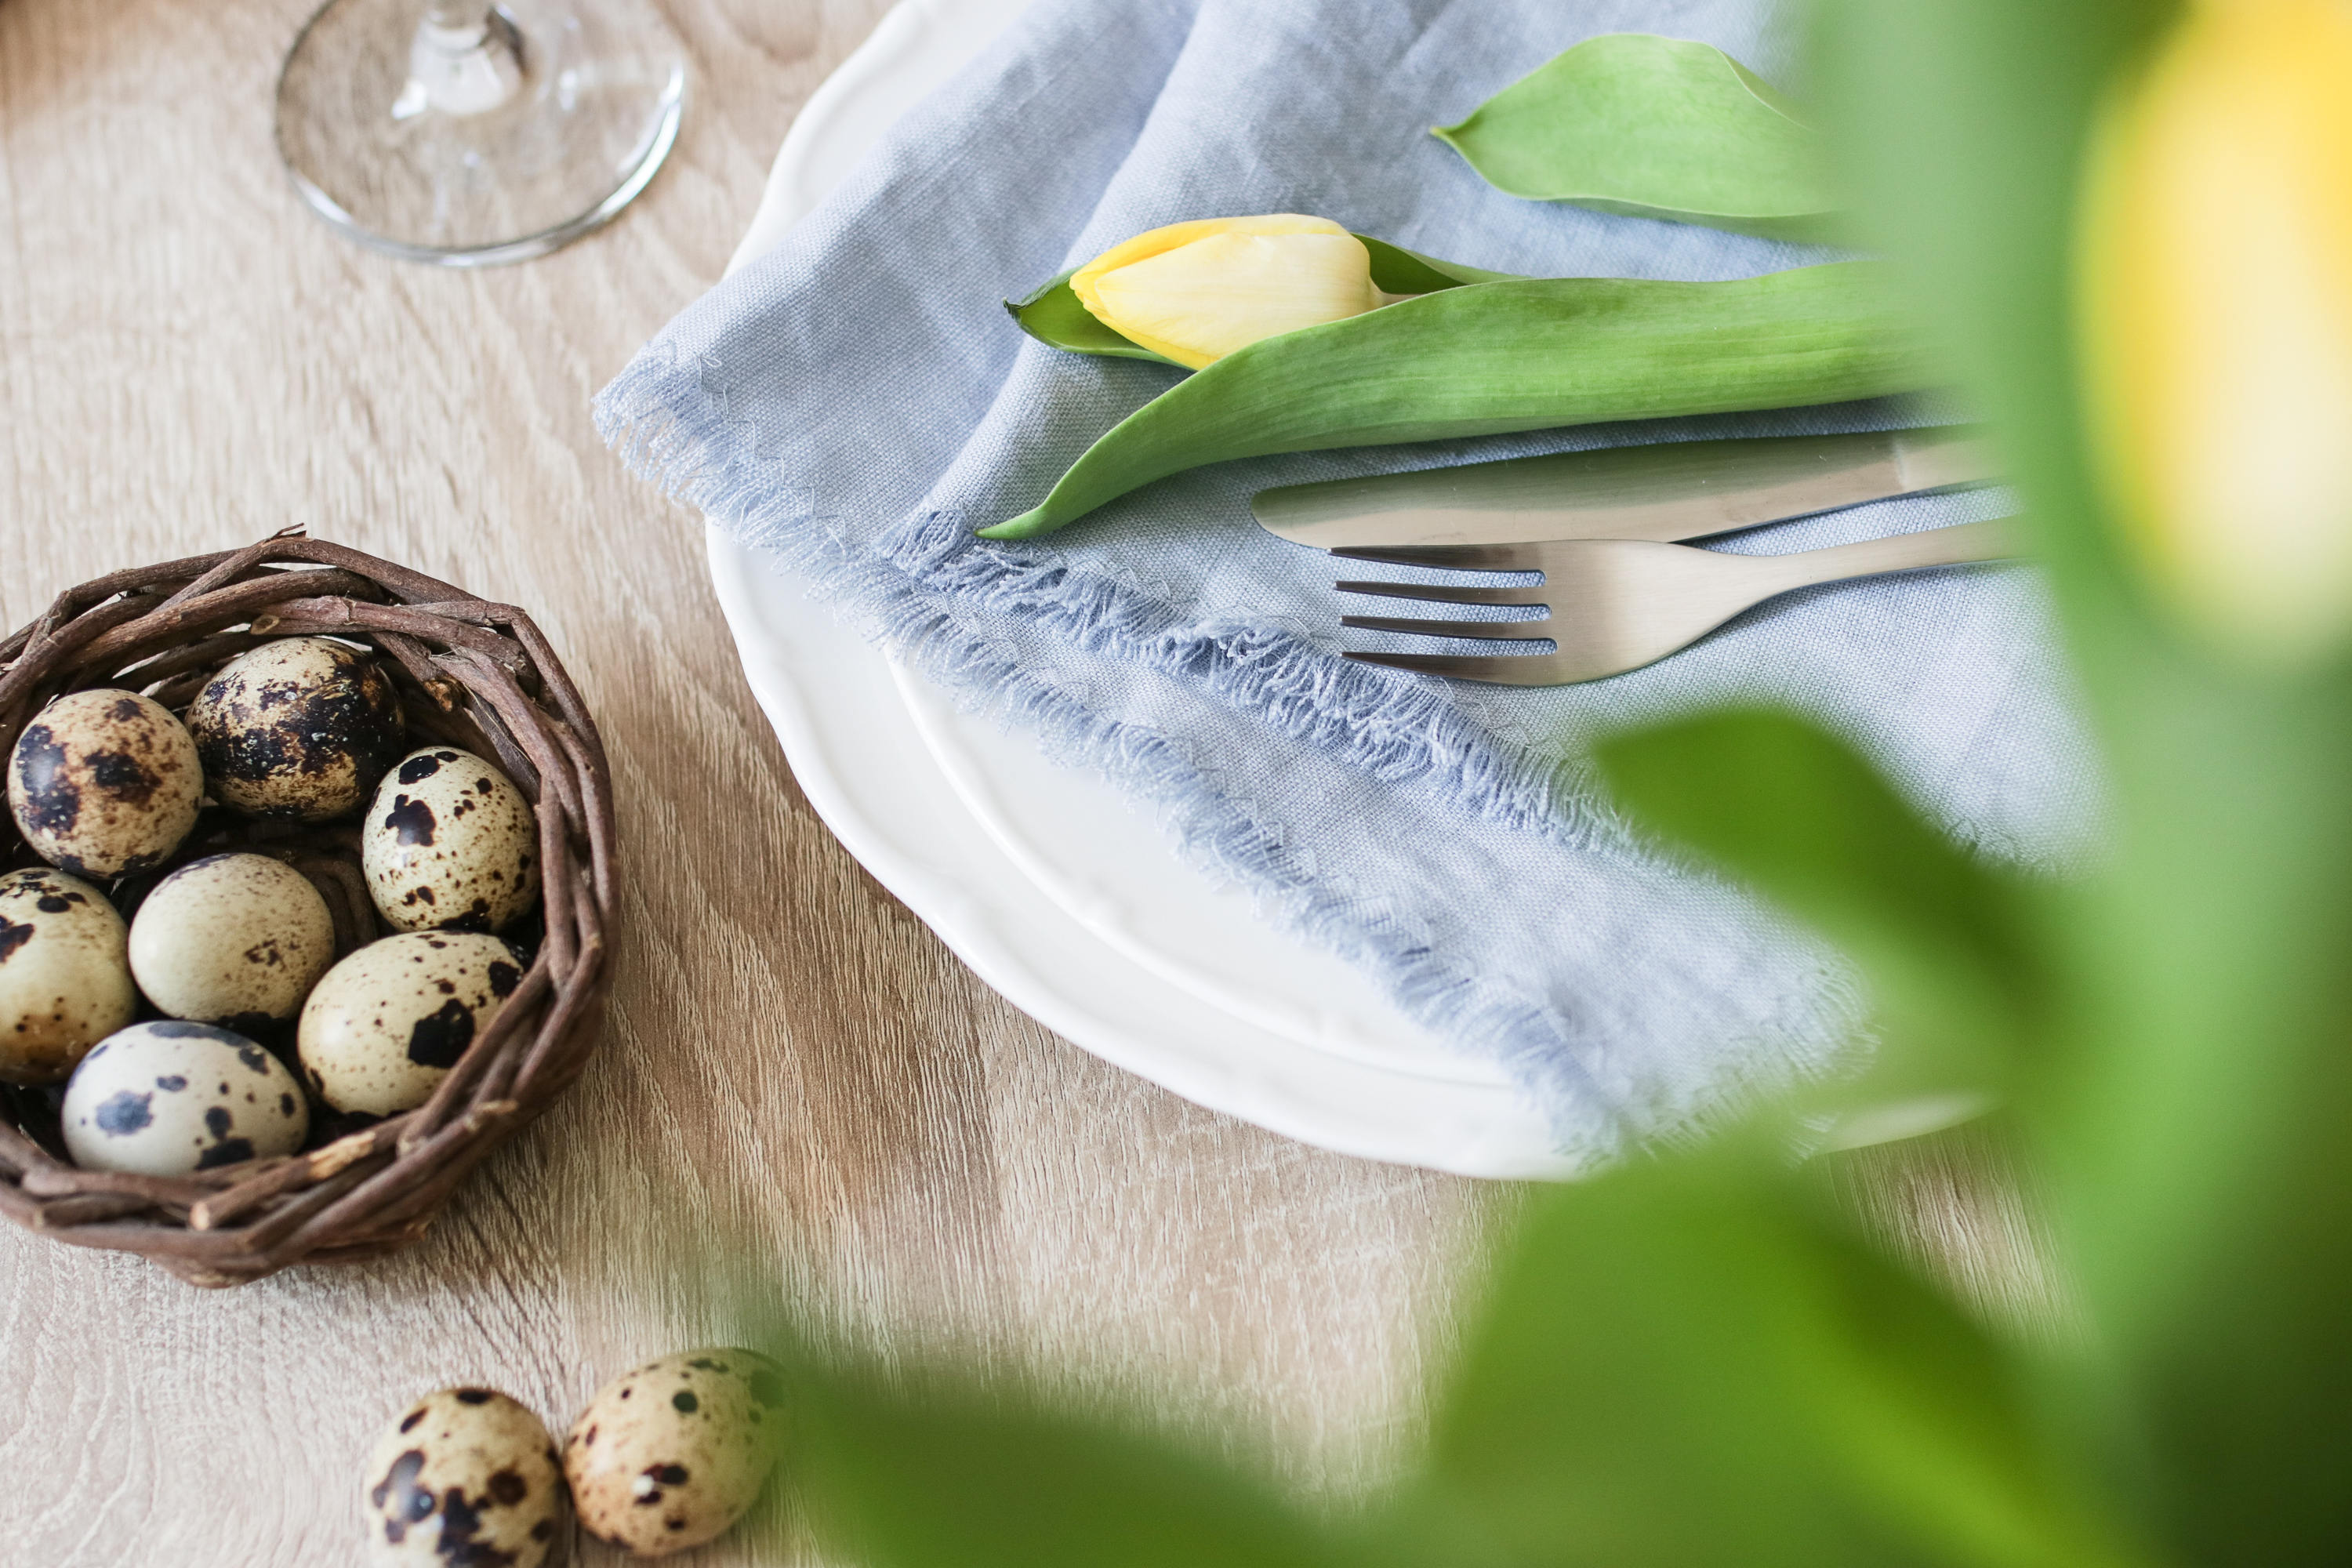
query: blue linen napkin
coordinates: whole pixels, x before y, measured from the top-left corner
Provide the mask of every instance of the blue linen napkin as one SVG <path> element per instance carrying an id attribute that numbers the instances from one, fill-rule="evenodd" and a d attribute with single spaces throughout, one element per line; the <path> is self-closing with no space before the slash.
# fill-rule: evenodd
<path id="1" fill-rule="evenodd" d="M 1579 759 L 1598 734 L 1730 701 L 1773 701 L 1811 714 L 1861 745 L 1955 835 L 2010 858 L 2045 860 L 2079 848 L 2093 816 L 2091 761 L 2035 581 L 2016 568 L 1923 574 L 1781 599 L 1661 666 L 1597 685 L 1533 692 L 1464 687 L 1342 661 L 1331 561 L 1258 531 L 1245 500 L 1267 485 L 1633 441 L 1885 426 L 1919 416 L 1884 404 L 1254 460 L 1164 479 L 1037 543 L 976 542 L 971 531 L 1027 510 L 1092 439 L 1178 378 L 1168 366 L 1059 354 L 1020 335 L 999 303 L 1139 230 L 1191 217 L 1285 211 L 1318 215 L 1422 251 L 1514 273 L 1725 279 L 1817 260 L 1787 245 L 1502 196 L 1427 133 L 1584 37 L 1633 29 L 1704 39 L 1785 81 L 1785 40 L 1766 7 L 1727 0 L 1040 0 L 1006 37 L 908 118 L 778 251 L 718 287 L 662 331 L 598 399 L 599 425 L 635 468 L 748 541 L 959 697 L 1150 802 L 1193 860 L 1254 889 L 1265 913 L 1341 954 L 1433 1029 L 1507 1064 L 1549 1112 L 1564 1152 L 1592 1160 L 1722 1114 L 1743 1096 L 1851 1061 L 1862 1009 L 1836 956 L 1741 894 L 1635 841 L 1587 785 Z M 2000 498 L 1985 492 L 1888 501 L 1744 535 L 1726 548 L 1776 552 L 1996 515 Z"/>

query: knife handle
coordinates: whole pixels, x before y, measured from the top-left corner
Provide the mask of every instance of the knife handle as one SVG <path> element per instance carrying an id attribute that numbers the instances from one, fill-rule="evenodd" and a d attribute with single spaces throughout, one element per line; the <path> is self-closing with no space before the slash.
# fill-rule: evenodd
<path id="1" fill-rule="evenodd" d="M 1594 539 L 1685 542 L 1928 489 L 1992 481 L 2000 478 L 1990 445 L 1974 427 L 1949 426 L 1827 436 L 1736 438 L 1597 449 L 1268 489 L 1253 497 L 1253 510 L 1264 527 L 1295 543 L 1324 548 L 1466 546 Z"/>
<path id="2" fill-rule="evenodd" d="M 2002 476 L 1990 438 L 1977 426 L 1943 426 L 1898 431 L 1892 437 L 1893 456 L 1905 493 L 1996 481 Z"/>

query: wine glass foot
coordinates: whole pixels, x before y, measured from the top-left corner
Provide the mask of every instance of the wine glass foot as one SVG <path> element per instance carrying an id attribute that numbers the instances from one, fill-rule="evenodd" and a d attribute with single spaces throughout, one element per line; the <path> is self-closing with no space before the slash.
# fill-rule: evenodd
<path id="1" fill-rule="evenodd" d="M 280 76 L 277 101 L 277 142 L 298 193 L 315 214 L 354 242 L 404 259 L 457 267 L 495 265 L 542 255 L 606 222 L 646 188 L 676 142 L 683 106 L 686 52 L 665 21 L 645 0 L 503 0 L 467 5 L 442 0 L 328 0 L 298 38 Z"/>

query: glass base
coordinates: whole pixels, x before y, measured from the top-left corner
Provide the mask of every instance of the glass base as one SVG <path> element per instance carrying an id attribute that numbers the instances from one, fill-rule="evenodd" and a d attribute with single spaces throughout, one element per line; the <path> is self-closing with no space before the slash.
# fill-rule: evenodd
<path id="1" fill-rule="evenodd" d="M 501 264 L 542 255 L 607 221 L 646 187 L 676 141 L 684 100 L 685 50 L 662 17 L 642 0 L 507 0 L 479 12 L 423 0 L 328 0 L 298 37 L 278 83 L 276 137 L 297 191 L 315 214 L 358 244 L 406 259 L 458 267 Z"/>

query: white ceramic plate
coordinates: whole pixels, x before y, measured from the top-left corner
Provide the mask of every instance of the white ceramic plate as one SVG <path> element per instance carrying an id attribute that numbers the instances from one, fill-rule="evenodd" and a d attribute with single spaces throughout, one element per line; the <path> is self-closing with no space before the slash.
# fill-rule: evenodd
<path id="1" fill-rule="evenodd" d="M 1566 1175 L 1535 1112 L 1507 1087 L 1427 1079 L 1319 1050 L 1244 1021 L 1170 984 L 1105 942 L 1032 884 L 963 807 L 898 699 L 888 662 L 761 559 L 713 531 L 708 538 L 714 579 L 749 679 L 808 799 L 853 855 L 923 920 L 985 981 L 1024 1012 L 1084 1048 L 1197 1102 L 1339 1152 L 1481 1176 Z M 1173 874 L 1191 875 L 1162 847 L 1158 853 Z"/>
<path id="2" fill-rule="evenodd" d="M 1256 916 L 1248 895 L 1186 870 L 1148 816 L 1107 782 L 1055 766 L 1027 739 L 963 712 L 935 684 L 893 663 L 899 696 L 933 761 L 968 812 L 1034 888 L 1104 943 L 1160 979 L 1255 1026 L 1326 1053 L 1421 1079 L 1501 1089 L 1510 1081 L 1500 1066 L 1466 1054 L 1421 1027 L 1378 994 L 1361 972 L 1278 931 Z"/>
<path id="3" fill-rule="evenodd" d="M 1197 1101 L 1326 1148 L 1487 1177 L 1565 1175 L 1541 1117 L 1496 1068 L 1444 1044 L 1379 997 L 1360 973 L 1259 921 L 1244 892 L 1216 887 L 1181 862 L 1150 821 L 1104 779 L 1050 764 L 1029 740 L 960 713 L 944 693 L 888 660 L 760 557 L 711 531 L 712 574 L 748 675 L 807 797 L 851 852 L 1013 1005 L 1088 1050 Z M 805 107 L 780 150 L 760 211 L 730 268 L 765 253 L 900 114 L 984 47 L 1020 11 L 1023 0 L 904 0 Z"/>

